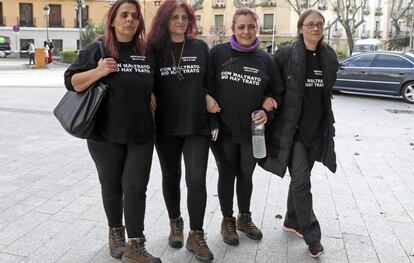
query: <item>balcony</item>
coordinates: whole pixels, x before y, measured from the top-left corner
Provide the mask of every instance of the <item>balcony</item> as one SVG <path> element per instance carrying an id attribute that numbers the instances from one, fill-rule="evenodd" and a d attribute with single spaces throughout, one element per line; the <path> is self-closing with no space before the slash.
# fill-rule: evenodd
<path id="1" fill-rule="evenodd" d="M 361 33 L 361 38 L 369 38 L 369 30 L 363 30 Z"/>
<path id="2" fill-rule="evenodd" d="M 220 26 L 217 26 L 213 25 L 212 27 L 211 25 L 210 31 L 213 35 L 214 33 L 216 34 L 225 35 L 226 31 L 226 29 L 224 25 Z"/>
<path id="3" fill-rule="evenodd" d="M 17 17 L 17 24 L 21 26 L 22 27 L 36 27 L 36 19 L 35 17 L 26 19 L 22 19 L 21 17 Z"/>
<path id="4" fill-rule="evenodd" d="M 212 4 L 212 8 L 225 8 L 225 3 L 223 2 L 214 2 L 213 0 Z"/>
<path id="5" fill-rule="evenodd" d="M 89 24 L 89 20 L 85 19 L 82 19 L 82 28 L 83 28 L 87 25 Z M 79 28 L 78 18 L 75 18 L 74 21 L 74 28 Z"/>
<path id="6" fill-rule="evenodd" d="M 374 38 L 382 38 L 382 31 L 378 30 L 374 31 Z"/>
<path id="7" fill-rule="evenodd" d="M 272 7 L 276 6 L 276 0 L 262 0 L 261 2 L 261 6 L 264 7 L 270 7 L 274 6 Z"/>
<path id="8" fill-rule="evenodd" d="M 375 15 L 377 16 L 381 16 L 383 14 L 382 9 L 381 7 L 377 7 L 375 10 Z"/>
<path id="9" fill-rule="evenodd" d="M 260 34 L 263 35 L 272 35 L 273 31 L 273 29 L 268 27 L 265 27 L 261 26 L 260 29 Z"/>
<path id="10" fill-rule="evenodd" d="M 65 22 L 64 18 L 59 19 L 61 20 L 49 20 L 49 27 L 62 28 L 66 27 L 65 26 Z"/>

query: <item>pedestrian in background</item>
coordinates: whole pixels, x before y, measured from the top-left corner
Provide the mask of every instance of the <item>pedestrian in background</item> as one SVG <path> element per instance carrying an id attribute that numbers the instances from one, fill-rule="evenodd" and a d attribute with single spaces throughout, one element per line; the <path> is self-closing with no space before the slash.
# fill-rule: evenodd
<path id="1" fill-rule="evenodd" d="M 28 47 L 29 61 L 29 65 L 31 65 L 33 60 L 33 65 L 35 65 L 35 49 L 34 45 L 32 41 L 29 41 L 28 43 Z"/>
<path id="2" fill-rule="evenodd" d="M 161 262 L 159 258 L 153 256 L 145 249 L 144 222 L 147 184 L 148 184 L 152 160 L 154 140 L 154 125 L 150 105 L 150 98 L 153 85 L 154 64 L 152 56 L 145 49 L 144 37 L 145 27 L 139 3 L 135 0 L 118 0 L 110 8 L 105 18 L 104 36 L 98 39 L 104 42 L 106 56 L 102 59 L 98 42 L 93 42 L 81 51 L 77 59 L 65 72 L 65 82 L 67 89 L 81 92 L 89 87 L 93 83 L 101 79 L 109 85 L 109 90 L 98 115 L 93 137 L 87 140 L 88 149 L 96 165 L 101 186 L 103 203 L 109 226 L 109 247 L 111 256 L 128 263 Z M 127 244 L 125 238 L 125 228 L 129 239 Z M 125 227 L 122 222 L 125 217 Z"/>
<path id="3" fill-rule="evenodd" d="M 212 113 L 217 112 L 219 116 L 220 129 L 217 141 L 212 143 L 211 147 L 216 160 L 219 173 L 218 188 L 218 194 L 223 217 L 221 227 L 221 232 L 224 242 L 234 246 L 239 244 L 239 238 L 236 229 L 245 233 L 248 238 L 255 240 L 261 240 L 263 235 L 260 229 L 253 223 L 250 205 L 253 188 L 252 176 L 256 165 L 256 160 L 253 155 L 251 123 L 264 124 L 268 121 L 267 113 L 262 107 L 264 97 L 269 97 L 269 100 L 273 100 L 281 89 L 275 63 L 269 55 L 260 49 L 257 34 L 259 26 L 257 14 L 249 8 L 244 7 L 236 10 L 232 23 L 233 34 L 229 43 L 220 44 L 212 48 L 211 53 L 212 77 L 212 97 L 217 101 L 209 102 L 209 109 Z M 233 201 L 235 180 L 236 184 L 238 211 L 237 221 L 233 214 Z"/>
<path id="4" fill-rule="evenodd" d="M 207 245 L 203 225 L 207 197 L 206 184 L 206 172 L 207 168 L 210 134 L 206 104 L 206 96 L 209 83 L 208 78 L 209 52 L 207 45 L 202 40 L 196 39 L 196 19 L 193 11 L 189 4 L 180 0 L 166 0 L 158 9 L 148 35 L 148 41 L 157 56 L 157 66 L 154 90 L 157 105 L 155 113 L 156 133 L 156 147 L 161 167 L 163 182 L 163 193 L 170 220 L 170 226 L 169 245 L 174 248 L 182 248 L 184 239 L 183 234 L 184 225 L 180 209 L 180 199 L 181 161 L 184 156 L 185 170 L 185 178 L 187 186 L 187 204 L 190 224 L 190 229 L 186 244 L 186 248 L 195 255 L 197 259 L 204 261 L 213 260 L 214 256 Z"/>
<path id="5" fill-rule="evenodd" d="M 275 53 L 274 58 L 282 76 L 285 88 L 283 103 L 272 124 L 268 144 L 269 156 L 263 165 L 265 169 L 283 177 L 288 167 L 291 178 L 287 201 L 287 210 L 283 226 L 284 230 L 291 232 L 304 239 L 309 248 L 310 256 L 319 257 L 324 251 L 321 241 L 321 231 L 319 223 L 314 213 L 311 189 L 311 171 L 315 161 L 320 161 L 334 173 L 336 169 L 336 157 L 334 149 L 334 117 L 331 104 L 331 98 L 332 88 L 336 80 L 338 65 L 336 54 L 323 40 L 323 31 L 325 20 L 322 14 L 314 9 L 308 9 L 301 14 L 297 23 L 297 37 L 291 46 L 282 47 Z"/>
<path id="6" fill-rule="evenodd" d="M 48 41 L 49 50 L 48 63 L 49 64 L 53 62 L 53 53 L 55 48 L 54 43 L 53 43 L 51 38 L 49 38 Z"/>
<path id="7" fill-rule="evenodd" d="M 48 41 L 44 41 L 44 50 L 45 60 L 45 64 L 48 64 L 49 57 L 49 53 L 50 47 L 49 49 Z"/>

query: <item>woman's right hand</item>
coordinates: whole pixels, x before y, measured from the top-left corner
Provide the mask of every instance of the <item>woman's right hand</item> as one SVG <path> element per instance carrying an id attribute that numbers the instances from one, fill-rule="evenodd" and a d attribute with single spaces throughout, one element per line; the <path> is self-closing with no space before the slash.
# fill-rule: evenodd
<path id="1" fill-rule="evenodd" d="M 206 97 L 207 111 L 210 113 L 217 113 L 221 111 L 221 109 L 218 104 L 216 100 L 214 98 L 207 94 Z"/>
<path id="2" fill-rule="evenodd" d="M 116 61 L 112 58 L 106 58 L 102 59 L 102 58 L 98 61 L 98 65 L 96 69 L 97 73 L 100 77 L 101 78 L 106 76 L 109 75 L 109 74 L 117 71 L 117 65 Z"/>

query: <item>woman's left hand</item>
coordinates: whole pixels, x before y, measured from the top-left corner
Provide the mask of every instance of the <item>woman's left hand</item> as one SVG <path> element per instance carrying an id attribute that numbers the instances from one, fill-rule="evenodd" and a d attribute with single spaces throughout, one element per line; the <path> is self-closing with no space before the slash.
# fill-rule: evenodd
<path id="1" fill-rule="evenodd" d="M 255 111 L 255 113 L 252 113 L 252 119 L 255 123 L 260 124 L 266 124 L 267 120 L 267 116 L 265 112 L 262 110 L 257 110 L 259 111 Z"/>

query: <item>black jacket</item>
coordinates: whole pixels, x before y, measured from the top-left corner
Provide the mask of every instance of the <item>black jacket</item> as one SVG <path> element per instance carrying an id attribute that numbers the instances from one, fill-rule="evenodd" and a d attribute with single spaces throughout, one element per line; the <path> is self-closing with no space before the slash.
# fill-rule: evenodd
<path id="1" fill-rule="evenodd" d="M 291 152 L 292 144 L 296 135 L 301 115 L 305 90 L 306 70 L 306 50 L 303 40 L 299 39 L 290 46 L 284 47 L 277 51 L 274 56 L 275 61 L 281 71 L 282 78 L 285 88 L 282 105 L 279 104 L 279 110 L 276 114 L 275 118 L 268 129 L 267 136 L 268 157 L 259 163 L 264 169 L 283 177 L 285 174 Z M 324 84 L 324 98 L 323 137 L 320 156 L 316 156 L 316 160 L 321 162 L 333 172 L 336 172 L 336 157 L 333 138 L 335 136 L 334 117 L 332 110 L 331 99 L 332 88 L 336 80 L 336 73 L 338 69 L 338 61 L 335 53 L 327 44 L 320 44 L 319 48 Z"/>

